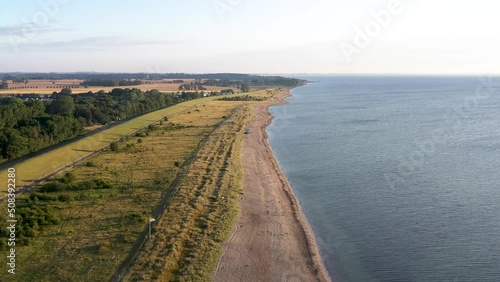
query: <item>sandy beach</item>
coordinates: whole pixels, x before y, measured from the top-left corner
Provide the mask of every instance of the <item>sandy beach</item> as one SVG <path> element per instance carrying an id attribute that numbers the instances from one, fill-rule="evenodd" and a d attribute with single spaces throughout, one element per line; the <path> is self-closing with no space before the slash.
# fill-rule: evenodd
<path id="1" fill-rule="evenodd" d="M 214 275 L 214 281 L 331 281 L 323 265 L 312 231 L 303 216 L 298 203 L 287 180 L 281 170 L 268 143 L 266 128 L 271 122 L 273 118 L 269 111 L 271 104 L 284 103 L 284 97 L 265 105 L 259 105 L 254 107 L 255 116 L 250 125 L 253 130 L 244 137 L 241 152 L 243 171 L 243 194 L 239 199 L 240 213 L 236 221 L 229 239 L 224 243 L 223 252 Z"/>

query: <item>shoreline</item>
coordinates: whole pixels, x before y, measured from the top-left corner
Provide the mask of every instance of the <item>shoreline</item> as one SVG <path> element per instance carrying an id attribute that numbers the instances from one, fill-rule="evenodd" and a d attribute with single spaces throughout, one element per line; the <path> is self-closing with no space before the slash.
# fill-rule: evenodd
<path id="1" fill-rule="evenodd" d="M 242 184 L 243 194 L 239 199 L 240 212 L 234 224 L 230 237 L 223 245 L 223 251 L 214 274 L 214 281 L 331 281 L 323 262 L 313 233 L 303 213 L 299 203 L 290 185 L 277 161 L 268 139 L 267 128 L 274 118 L 268 109 L 272 106 L 286 103 L 285 98 L 292 96 L 289 90 L 285 90 L 286 94 L 275 98 L 269 103 L 252 106 L 254 116 L 249 126 L 255 130 L 244 137 L 241 148 L 241 156 L 244 176 Z"/>

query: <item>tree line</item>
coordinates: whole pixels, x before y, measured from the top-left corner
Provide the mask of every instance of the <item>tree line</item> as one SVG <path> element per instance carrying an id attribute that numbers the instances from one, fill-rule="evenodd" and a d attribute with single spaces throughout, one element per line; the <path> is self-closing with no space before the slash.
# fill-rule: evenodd
<path id="1" fill-rule="evenodd" d="M 4 80 L 1 81 L 0 85 L 0 89 L 8 89 L 8 81 L 4 79 Z"/>
<path id="2" fill-rule="evenodd" d="M 144 80 L 148 79 L 153 80 L 170 79 L 174 79 L 174 83 L 184 83 L 184 79 L 192 79 L 212 81 L 212 84 L 203 84 L 206 85 L 218 84 L 216 86 L 228 87 L 235 84 L 239 86 L 242 82 L 246 82 L 252 85 L 270 85 L 291 86 L 289 87 L 299 86 L 306 82 L 305 80 L 275 76 L 267 76 L 231 73 L 198 74 L 176 73 L 111 73 L 77 72 L 75 73 L 0 73 L 0 79 L 11 80 L 21 79 L 26 80 L 34 80 L 39 79 L 50 80 L 73 79 L 80 79 L 89 81 L 94 80 L 110 80 L 114 81 L 129 80 Z"/>
<path id="3" fill-rule="evenodd" d="M 203 97 L 201 93 L 194 92 L 170 93 L 162 93 L 157 90 L 143 91 L 136 89 L 124 89 L 116 88 L 110 92 L 100 91 L 96 93 L 90 92 L 86 94 L 71 95 L 71 89 L 64 89 L 59 93 L 51 95 L 50 99 L 46 101 L 36 100 L 24 100 L 14 97 L 0 98 L 0 159 L 13 159 L 65 141 L 85 133 L 84 127 L 96 124 L 106 124 L 136 116 L 185 101 Z"/>
<path id="4" fill-rule="evenodd" d="M 89 86 L 99 86 L 108 87 L 127 86 L 132 86 L 141 85 L 143 81 L 139 80 L 127 80 L 123 79 L 119 80 L 107 79 L 89 79 L 91 80 L 86 80 L 81 83 L 80 84 L 86 87 Z"/>
<path id="5" fill-rule="evenodd" d="M 201 82 L 192 82 L 188 83 L 182 84 L 177 88 L 181 91 L 184 90 L 192 91 L 193 90 L 206 90 L 206 89 Z"/>

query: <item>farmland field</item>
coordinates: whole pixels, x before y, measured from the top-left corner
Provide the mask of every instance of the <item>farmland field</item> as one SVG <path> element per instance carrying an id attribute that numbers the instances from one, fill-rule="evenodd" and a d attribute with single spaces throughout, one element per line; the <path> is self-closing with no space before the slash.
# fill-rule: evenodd
<path id="1" fill-rule="evenodd" d="M 138 88 L 144 91 L 149 90 L 156 89 L 162 92 L 174 92 L 178 91 L 178 87 L 183 83 L 175 83 L 170 79 L 145 81 L 142 85 L 105 87 L 101 86 L 91 86 L 85 87 L 79 84 L 83 82 L 82 80 L 66 79 L 68 80 L 30 80 L 26 83 L 13 83 L 12 81 L 8 81 L 9 85 L 9 89 L 0 89 L 0 95 L 5 94 L 39 94 L 43 95 L 50 94 L 61 91 L 64 88 L 70 88 L 74 94 L 86 93 L 90 91 L 95 93 L 101 90 L 108 92 L 115 88 Z M 231 87 L 225 87 L 203 86 L 207 89 L 204 91 L 218 91 L 229 88 Z M 184 83 L 194 82 L 194 79 L 184 79 Z"/>

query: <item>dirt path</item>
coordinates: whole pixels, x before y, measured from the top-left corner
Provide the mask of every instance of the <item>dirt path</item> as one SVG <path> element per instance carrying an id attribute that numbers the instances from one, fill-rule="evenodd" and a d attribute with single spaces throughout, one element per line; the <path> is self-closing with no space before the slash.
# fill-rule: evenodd
<path id="1" fill-rule="evenodd" d="M 230 238 L 224 245 L 223 253 L 214 275 L 214 281 L 330 281 L 322 263 L 314 237 L 308 225 L 304 220 L 297 202 L 286 179 L 276 161 L 273 153 L 267 141 L 267 134 L 265 129 L 272 119 L 271 115 L 268 110 L 269 105 L 259 105 L 254 108 L 255 117 L 249 126 L 254 130 L 244 137 L 242 148 L 242 160 L 244 173 L 243 182 L 243 194 L 240 199 L 240 214 L 237 219 Z"/>

